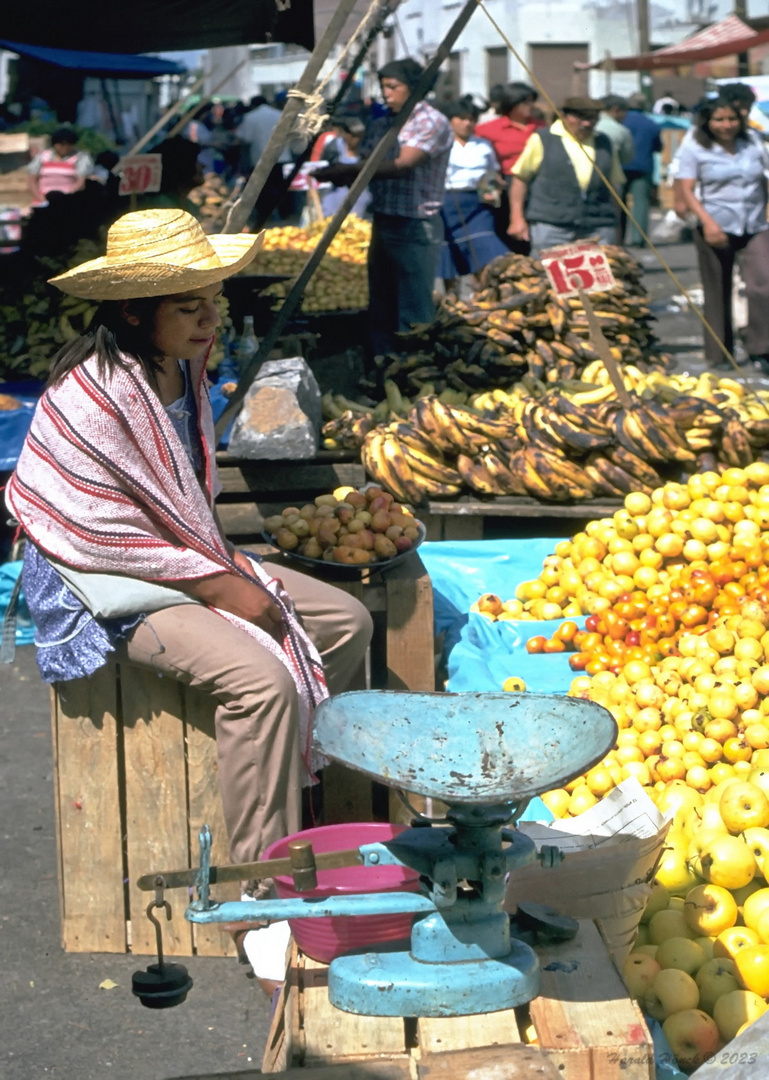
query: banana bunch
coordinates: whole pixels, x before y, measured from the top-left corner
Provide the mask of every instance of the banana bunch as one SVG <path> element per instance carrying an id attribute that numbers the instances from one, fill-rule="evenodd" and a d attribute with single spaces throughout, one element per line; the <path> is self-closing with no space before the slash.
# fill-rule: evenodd
<path id="1" fill-rule="evenodd" d="M 371 233 L 371 223 L 350 215 L 329 246 L 304 295 L 302 310 L 307 313 L 367 308 L 368 304 L 368 285 L 366 259 Z M 246 269 L 245 273 L 287 276 L 291 280 L 274 284 L 264 291 L 263 295 L 284 298 L 307 260 L 308 254 L 314 250 L 327 222 L 321 221 L 306 228 L 289 226 L 267 229 L 262 249 L 253 266 Z"/>
<path id="2" fill-rule="evenodd" d="M 361 457 L 367 472 L 402 502 L 419 505 L 428 497 L 455 497 L 461 491 L 461 479 L 458 473 L 444 462 L 443 456 L 417 437 L 411 443 L 407 442 L 389 426 L 382 425 L 376 428 L 365 437 L 361 449 Z"/>

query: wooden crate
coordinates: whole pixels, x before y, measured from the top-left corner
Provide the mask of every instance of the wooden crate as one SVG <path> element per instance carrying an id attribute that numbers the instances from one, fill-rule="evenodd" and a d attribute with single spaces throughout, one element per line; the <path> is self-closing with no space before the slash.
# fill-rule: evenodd
<path id="1" fill-rule="evenodd" d="M 214 839 L 213 862 L 228 863 L 226 834 L 218 785 L 213 701 L 204 695 L 138 667 L 111 663 L 88 678 L 60 684 L 51 696 L 62 946 L 69 952 L 155 952 L 154 930 L 144 914 L 152 895 L 134 888 L 137 878 L 154 869 L 174 869 L 198 864 L 198 830 L 204 822 L 211 826 Z M 377 629 L 370 656 L 375 686 L 393 689 L 434 690 L 433 623 L 432 594 L 429 578 L 417 554 L 387 572 L 361 580 L 335 583 L 358 596 L 372 611 Z M 371 820 L 374 812 L 374 789 L 370 780 L 337 764 L 324 771 L 325 821 Z M 166 955 L 228 955 L 234 952 L 229 934 L 215 927 L 192 926 L 181 917 L 188 898 L 181 890 L 167 895 L 174 910 L 173 921 L 163 925 Z M 236 884 L 212 887 L 213 899 L 231 899 L 240 896 Z M 402 820 L 397 802 L 394 820 Z"/>
<path id="2" fill-rule="evenodd" d="M 327 967 L 293 951 L 262 1062 L 262 1073 L 302 1074 L 309 1080 L 325 1080 L 326 1075 L 355 1078 L 357 1068 L 362 1076 L 439 1080 L 469 1076 L 473 1067 L 485 1068 L 497 1080 L 516 1080 L 525 1076 L 573 1080 L 654 1080 L 653 1043 L 638 1006 L 630 1000 L 594 923 L 582 919 L 575 941 L 538 948 L 542 977 L 541 994 L 525 1008 L 459 1018 L 406 1020 L 398 1018 L 362 1017 L 340 1011 L 327 1001 Z"/>

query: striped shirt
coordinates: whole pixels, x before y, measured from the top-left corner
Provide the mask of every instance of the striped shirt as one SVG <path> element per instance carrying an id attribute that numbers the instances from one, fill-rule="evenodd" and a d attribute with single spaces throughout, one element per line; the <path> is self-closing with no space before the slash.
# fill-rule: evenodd
<path id="1" fill-rule="evenodd" d="M 64 158 L 59 157 L 52 148 L 42 151 L 28 166 L 29 173 L 38 177 L 38 187 L 42 198 L 46 198 L 50 191 L 59 191 L 67 195 L 73 192 L 82 178 L 88 176 L 93 167 L 93 160 L 87 152 L 74 150 L 72 154 Z"/>
<path id="2" fill-rule="evenodd" d="M 454 138 L 451 126 L 445 116 L 423 100 L 417 104 L 387 155 L 385 160 L 395 160 L 404 146 L 422 150 L 429 158 L 405 173 L 401 179 L 373 179 L 369 186 L 372 197 L 371 212 L 408 218 L 429 218 L 439 213 L 444 197 L 446 173 Z M 374 121 L 363 140 L 360 156 L 367 157 L 394 121 L 393 115 Z"/>

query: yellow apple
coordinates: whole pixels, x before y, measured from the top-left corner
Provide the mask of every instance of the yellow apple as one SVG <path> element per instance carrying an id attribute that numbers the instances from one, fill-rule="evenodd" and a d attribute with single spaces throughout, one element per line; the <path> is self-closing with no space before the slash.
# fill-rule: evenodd
<path id="1" fill-rule="evenodd" d="M 769 888 L 761 888 L 746 898 L 743 904 L 743 919 L 745 926 L 755 930 L 760 916 L 769 906 Z"/>
<path id="2" fill-rule="evenodd" d="M 656 880 L 667 888 L 669 894 L 684 896 L 691 888 L 700 883 L 700 877 L 689 865 L 687 859 L 687 852 L 688 840 L 684 834 L 677 835 L 672 842 L 670 832 L 666 840 L 666 844 L 656 871 Z"/>
<path id="3" fill-rule="evenodd" d="M 719 801 L 718 807 L 723 821 L 729 831 L 734 834 L 742 832 L 748 828 L 765 828 L 769 823 L 769 799 L 761 788 L 747 781 L 736 781 L 726 788 Z"/>
<path id="4" fill-rule="evenodd" d="M 706 1012 L 698 1008 L 691 1008 L 676 1012 L 665 1019 L 662 1025 L 663 1032 L 680 1068 L 690 1072 L 711 1059 L 720 1046 L 720 1033 L 717 1024 Z"/>
<path id="5" fill-rule="evenodd" d="M 719 805 L 705 802 L 701 807 L 696 808 L 685 818 L 685 828 L 691 837 L 699 830 L 724 833 L 728 830 L 721 816 Z"/>
<path id="6" fill-rule="evenodd" d="M 741 949 L 752 945 L 759 944 L 759 937 L 757 931 L 746 926 L 733 926 L 721 932 L 716 938 L 714 945 L 714 957 L 725 957 L 731 959 L 735 959 L 737 952 Z"/>
<path id="7" fill-rule="evenodd" d="M 722 931 L 736 924 L 738 915 L 737 904 L 729 890 L 717 885 L 707 884 L 693 888 L 685 897 L 684 914 L 688 927 L 701 935 L 716 936 Z"/>
<path id="8" fill-rule="evenodd" d="M 715 936 L 701 936 L 694 939 L 700 946 L 702 948 L 706 958 L 706 961 L 712 959 L 714 955 Z"/>
<path id="9" fill-rule="evenodd" d="M 760 827 L 752 827 L 744 830 L 743 838 L 753 854 L 758 870 L 766 881 L 769 870 L 769 829 Z"/>
<path id="10" fill-rule="evenodd" d="M 661 968 L 675 968 L 694 975 L 705 962 L 706 958 L 704 950 L 692 938 L 678 937 L 669 937 L 659 944 L 654 958 Z"/>
<path id="11" fill-rule="evenodd" d="M 704 877 L 701 862 L 702 853 L 707 848 L 711 841 L 719 836 L 730 836 L 724 826 L 720 829 L 695 829 L 692 833 L 687 848 L 687 862 L 690 868 L 701 877 Z M 718 812 L 716 805 L 709 808 Z"/>
<path id="12" fill-rule="evenodd" d="M 735 958 L 738 982 L 743 989 L 752 991 L 763 998 L 769 997 L 769 945 L 763 944 L 758 944 L 739 950 Z"/>
<path id="13" fill-rule="evenodd" d="M 657 805 L 661 813 L 666 816 L 670 814 L 676 815 L 676 817 L 701 805 L 703 800 L 701 795 L 682 780 L 670 782 L 657 800 Z"/>
<path id="14" fill-rule="evenodd" d="M 713 1016 L 722 1038 L 727 1042 L 734 1038 L 739 1030 L 744 1024 L 753 1022 L 766 1012 L 768 1006 L 760 996 L 750 991 L 740 989 L 724 994 L 716 1000 Z"/>
<path id="15" fill-rule="evenodd" d="M 759 787 L 769 796 L 769 767 L 754 767 L 748 775 L 748 781 L 753 784 Z M 755 765 L 755 752 L 750 764 Z"/>
<path id="16" fill-rule="evenodd" d="M 699 1001 L 699 990 L 692 976 L 676 968 L 661 969 L 652 979 L 650 985 L 644 996 L 639 999 L 642 1008 L 653 1018 L 661 1022 L 674 1013 L 686 1009 L 696 1009 Z"/>
<path id="17" fill-rule="evenodd" d="M 736 974 L 736 966 L 733 960 L 721 957 L 717 957 L 706 961 L 695 975 L 695 980 L 700 992 L 700 1007 L 712 1015 L 714 1005 L 717 999 L 725 993 L 740 989 Z"/>
<path id="18" fill-rule="evenodd" d="M 633 952 L 645 954 L 655 959 L 658 945 L 646 944 L 644 945 L 638 945 L 634 946 Z"/>
<path id="19" fill-rule="evenodd" d="M 757 869 L 755 859 L 752 852 L 742 838 L 730 835 L 715 835 L 701 851 L 699 862 L 701 876 L 709 883 L 716 884 L 728 889 L 741 887 L 748 884 L 754 877 Z"/>
<path id="20" fill-rule="evenodd" d="M 653 915 L 648 925 L 649 929 L 649 943 L 659 945 L 669 937 L 683 937 L 693 939 L 698 935 L 688 925 L 683 911 L 668 908 L 657 912 Z"/>
<path id="21" fill-rule="evenodd" d="M 647 954 L 635 950 L 628 955 L 622 969 L 622 976 L 630 996 L 637 999 L 644 997 L 649 990 L 653 978 L 661 969 L 660 964 L 653 958 Z"/>
<path id="22" fill-rule="evenodd" d="M 667 888 L 655 880 L 652 884 L 650 894 L 640 921 L 642 925 L 646 925 L 657 911 L 663 910 L 669 906 L 669 902 L 670 896 Z"/>

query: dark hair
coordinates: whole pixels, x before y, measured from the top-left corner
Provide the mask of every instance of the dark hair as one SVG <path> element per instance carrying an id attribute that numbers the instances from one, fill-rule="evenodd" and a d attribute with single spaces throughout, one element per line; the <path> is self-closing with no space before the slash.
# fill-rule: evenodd
<path id="1" fill-rule="evenodd" d="M 362 136 L 365 131 L 365 124 L 357 117 L 346 116 L 333 120 L 333 124 L 340 129 L 350 135 L 357 136 Z"/>
<path id="2" fill-rule="evenodd" d="M 48 386 L 58 383 L 70 372 L 90 357 L 96 356 L 100 375 L 114 368 L 127 368 L 125 357 L 132 357 L 140 362 L 149 380 L 153 381 L 154 374 L 163 368 L 149 334 L 158 308 L 165 296 L 157 296 L 126 301 L 116 300 L 102 301 L 93 316 L 90 324 L 85 332 L 62 347 L 52 358 Z M 127 303 L 138 318 L 138 326 L 133 326 L 124 318 L 124 307 Z"/>
<path id="3" fill-rule="evenodd" d="M 609 110 L 614 107 L 627 111 L 628 107 L 628 101 L 624 98 L 620 96 L 612 94 L 604 96 L 602 103 L 605 110 Z"/>
<path id="4" fill-rule="evenodd" d="M 417 86 L 423 73 L 424 68 L 410 57 L 386 63 L 378 72 L 378 79 L 390 78 L 405 84 L 411 91 Z"/>
<path id="5" fill-rule="evenodd" d="M 739 105 L 743 105 L 750 108 L 756 100 L 756 95 L 750 87 L 742 83 L 730 83 L 719 86 L 719 96 Z"/>
<path id="6" fill-rule="evenodd" d="M 458 101 L 452 102 L 444 107 L 445 114 L 449 119 L 456 118 L 471 119 L 476 123 L 480 114 L 478 108 L 473 102 L 466 99 L 461 99 Z"/>
<path id="7" fill-rule="evenodd" d="M 496 112 L 502 116 L 508 115 L 516 106 L 527 101 L 533 103 L 537 97 L 537 91 L 528 84 L 521 82 L 512 82 L 500 88 L 499 96 L 492 99 Z M 492 89 L 496 91 L 497 87 Z"/>
<path id="8" fill-rule="evenodd" d="M 700 104 L 695 119 L 694 137 L 701 146 L 709 149 L 712 145 L 714 140 L 709 125 L 711 119 L 716 111 L 723 108 L 730 109 L 738 119 L 739 125 L 738 137 L 746 138 L 746 128 L 745 121 L 734 101 L 720 94 L 716 98 L 703 100 Z"/>
<path id="9" fill-rule="evenodd" d="M 68 126 L 62 126 L 55 130 L 51 136 L 51 144 L 63 143 L 65 144 L 76 145 L 78 141 L 78 136 L 74 129 Z"/>

